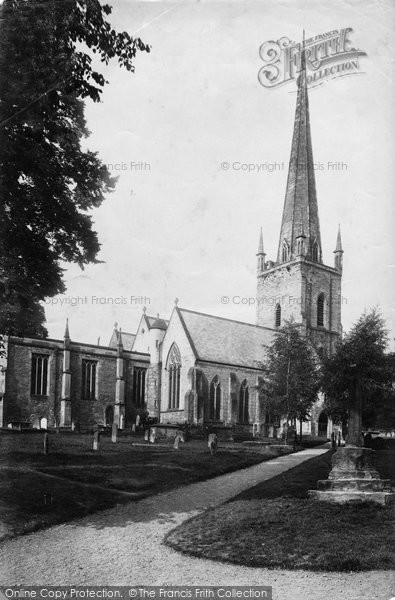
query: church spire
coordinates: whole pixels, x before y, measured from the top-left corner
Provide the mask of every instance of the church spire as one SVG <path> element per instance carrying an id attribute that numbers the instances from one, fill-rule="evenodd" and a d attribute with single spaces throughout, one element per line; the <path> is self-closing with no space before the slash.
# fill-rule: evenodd
<path id="1" fill-rule="evenodd" d="M 283 213 L 278 252 L 278 262 L 283 262 L 295 258 L 298 254 L 298 240 L 301 230 L 306 237 L 305 255 L 307 259 L 322 263 L 321 252 L 321 241 L 318 212 L 312 147 L 306 73 L 305 44 L 303 35 L 303 42 L 302 46 L 294 127 Z"/>

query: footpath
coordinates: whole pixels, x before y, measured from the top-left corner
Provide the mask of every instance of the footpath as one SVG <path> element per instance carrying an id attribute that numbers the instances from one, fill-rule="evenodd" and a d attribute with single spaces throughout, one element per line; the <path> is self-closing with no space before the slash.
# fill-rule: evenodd
<path id="1" fill-rule="evenodd" d="M 245 469 L 179 488 L 138 501 L 123 505 L 45 530 L 3 542 L 0 547 L 0 585 L 67 585 L 78 586 L 129 585 L 133 586 L 154 585 L 168 586 L 181 585 L 273 585 L 273 600 L 377 600 L 387 600 L 391 598 L 389 573 L 376 571 L 360 573 L 318 573 L 244 567 L 185 556 L 163 545 L 162 540 L 171 529 L 209 507 L 217 506 L 245 490 L 282 473 L 328 451 L 328 445 L 277 458 Z"/>

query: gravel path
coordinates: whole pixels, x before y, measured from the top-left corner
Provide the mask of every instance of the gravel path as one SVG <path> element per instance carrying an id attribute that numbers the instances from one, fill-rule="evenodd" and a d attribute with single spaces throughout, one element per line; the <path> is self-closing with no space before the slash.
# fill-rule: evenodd
<path id="1" fill-rule="evenodd" d="M 306 571 L 289 571 L 244 567 L 184 556 L 161 544 L 166 533 L 180 523 L 210 506 L 218 505 L 244 490 L 281 473 L 327 451 L 325 448 L 307 450 L 279 458 L 210 480 L 186 486 L 136 502 L 116 507 L 75 521 L 4 542 L 0 549 L 0 585 L 232 585 L 272 585 L 274 600 L 387 600 L 391 598 L 389 572 L 376 572 L 343 574 L 339 573 L 313 573 Z"/>

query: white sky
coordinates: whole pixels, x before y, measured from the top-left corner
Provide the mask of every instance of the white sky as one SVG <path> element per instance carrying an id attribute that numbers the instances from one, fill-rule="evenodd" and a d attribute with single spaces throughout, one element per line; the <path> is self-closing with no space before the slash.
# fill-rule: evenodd
<path id="1" fill-rule="evenodd" d="M 87 103 L 86 114 L 92 134 L 86 144 L 107 163 L 128 165 L 122 170 L 115 190 L 93 214 L 102 247 L 100 258 L 105 263 L 87 267 L 83 273 L 77 266 L 66 265 L 67 294 L 45 307 L 50 338 L 63 336 L 65 318 L 69 316 L 71 338 L 80 341 L 108 344 L 115 320 L 126 331 L 136 331 L 143 304 L 131 302 L 130 296 L 150 298 L 146 303 L 149 313 L 169 317 L 176 296 L 182 307 L 254 323 L 255 307 L 232 303 L 233 296 L 255 298 L 257 243 L 262 224 L 267 258 L 275 260 L 287 177 L 286 169 L 259 173 L 220 169 L 221 162 L 262 163 L 289 162 L 296 96 L 294 83 L 272 89 L 263 88 L 256 77 L 263 63 L 257 54 L 261 43 L 284 36 L 300 42 L 303 27 L 308 37 L 352 26 L 351 42 L 369 56 L 360 58 L 361 74 L 326 81 L 309 92 L 314 161 L 325 164 L 329 161 L 347 163 L 347 168 L 340 171 L 319 170 L 316 174 L 324 263 L 332 265 L 338 223 L 341 223 L 344 252 L 343 299 L 343 326 L 346 331 L 365 309 L 379 305 L 394 338 L 394 186 L 393 49 L 391 24 L 395 12 L 390 1 L 301 1 L 297 0 L 144 2 L 116 0 L 111 21 L 117 28 L 138 33 L 153 50 L 137 56 L 135 75 L 119 68 L 116 61 L 103 71 L 109 81 L 100 104 Z M 94 303 L 91 297 L 126 298 L 122 305 Z M 148 163 L 150 170 L 131 170 L 130 161 Z M 71 307 L 67 302 L 79 296 L 88 300 Z M 223 295 L 230 297 L 230 304 L 220 304 Z"/>

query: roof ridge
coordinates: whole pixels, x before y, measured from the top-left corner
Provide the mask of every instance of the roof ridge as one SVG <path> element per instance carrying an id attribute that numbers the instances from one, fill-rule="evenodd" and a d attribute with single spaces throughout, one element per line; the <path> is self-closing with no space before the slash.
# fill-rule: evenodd
<path id="1" fill-rule="evenodd" d="M 278 331 L 274 328 L 272 328 L 251 323 L 241 321 L 224 317 L 213 315 L 207 313 L 203 313 L 199 311 L 190 310 L 190 309 L 179 308 L 180 311 L 182 311 L 199 315 L 213 318 L 221 320 L 224 320 L 232 322 L 250 326 L 255 328 L 267 330 L 272 331 Z"/>

